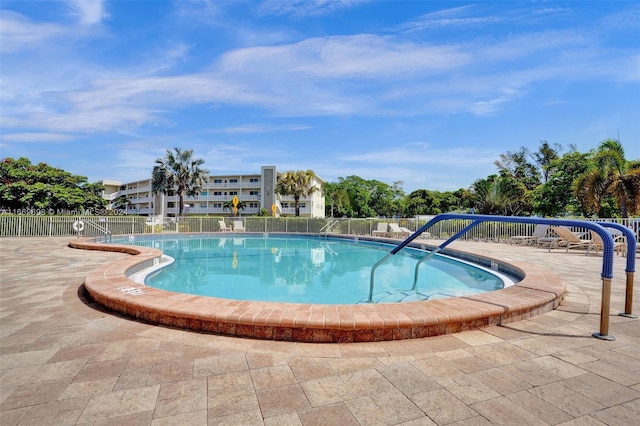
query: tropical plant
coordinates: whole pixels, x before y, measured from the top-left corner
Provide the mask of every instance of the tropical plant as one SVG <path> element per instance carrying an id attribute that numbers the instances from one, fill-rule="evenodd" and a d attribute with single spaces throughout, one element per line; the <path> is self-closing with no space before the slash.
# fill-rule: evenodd
<path id="1" fill-rule="evenodd" d="M 640 212 L 640 161 L 626 161 L 621 141 L 608 139 L 601 142 L 594 154 L 588 170 L 579 176 L 574 183 L 574 193 L 586 211 L 597 213 L 599 217 L 605 216 L 606 199 L 610 197 L 615 201 L 623 218 L 627 218 L 629 214 L 636 214 Z"/>
<path id="2" fill-rule="evenodd" d="M 129 199 L 125 194 L 119 196 L 113 200 L 112 205 L 114 209 L 123 209 L 125 210 L 132 205 Z"/>
<path id="3" fill-rule="evenodd" d="M 315 182 L 316 175 L 312 170 L 302 171 L 300 170 L 296 171 L 291 171 L 283 172 L 278 178 L 275 189 L 278 194 L 285 196 L 294 196 L 295 216 L 300 216 L 300 198 L 307 197 L 311 195 L 320 189 Z"/>
<path id="4" fill-rule="evenodd" d="M 525 185 L 521 182 L 506 176 L 492 175 L 485 179 L 479 179 L 474 183 L 472 188 L 475 198 L 475 207 L 480 214 L 501 215 L 519 215 L 527 212 L 530 206 Z"/>
<path id="5" fill-rule="evenodd" d="M 237 205 L 234 210 L 233 200 L 228 200 L 224 202 L 223 203 L 223 210 L 228 210 L 235 216 L 236 216 L 238 212 L 246 209 L 247 205 L 245 201 L 238 201 Z"/>
<path id="6" fill-rule="evenodd" d="M 152 191 L 154 194 L 161 193 L 166 195 L 172 193 L 177 193 L 179 200 L 179 217 L 181 217 L 184 209 L 184 200 L 185 196 L 194 196 L 198 194 L 206 181 L 206 176 L 209 172 L 201 167 L 204 163 L 204 159 L 193 159 L 193 150 L 183 150 L 176 147 L 173 152 L 168 149 L 165 158 L 158 158 L 152 172 Z"/>

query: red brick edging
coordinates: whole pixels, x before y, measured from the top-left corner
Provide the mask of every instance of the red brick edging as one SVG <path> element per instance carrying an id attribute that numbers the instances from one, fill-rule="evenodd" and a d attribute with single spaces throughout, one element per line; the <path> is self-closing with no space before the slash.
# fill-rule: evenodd
<path id="1" fill-rule="evenodd" d="M 84 284 L 90 296 L 96 303 L 116 312 L 152 323 L 225 335 L 271 340 L 334 343 L 398 340 L 442 335 L 525 319 L 552 310 L 558 306 L 567 286 L 560 276 L 528 263 L 510 260 L 510 266 L 526 272 L 525 278 L 516 285 L 500 290 L 467 297 L 385 304 L 323 305 L 249 301 L 240 301 L 169 292 L 139 284 L 126 277 L 130 272 L 151 266 L 162 254 L 160 250 L 144 247 L 101 244 L 82 239 L 70 241 L 69 245 L 74 248 L 128 253 L 134 256 L 92 270 L 86 275 Z"/>

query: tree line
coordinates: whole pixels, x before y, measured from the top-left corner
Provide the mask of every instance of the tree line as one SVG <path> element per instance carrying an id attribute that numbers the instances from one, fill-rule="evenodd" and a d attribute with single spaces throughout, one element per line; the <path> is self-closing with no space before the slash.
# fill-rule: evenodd
<path id="1" fill-rule="evenodd" d="M 315 173 L 311 170 L 288 171 L 279 175 L 275 191 L 280 194 L 294 196 L 295 214 L 299 215 L 299 200 L 321 190 L 325 196 L 326 216 L 359 218 L 374 217 L 413 217 L 417 215 L 435 215 L 447 212 L 473 212 L 481 214 L 555 217 L 565 215 L 589 217 L 624 217 L 640 214 L 640 160 L 626 160 L 622 143 L 617 140 L 608 139 L 601 142 L 596 149 L 581 153 L 572 145 L 566 153 L 561 145 L 542 141 L 537 151 L 531 152 L 525 147 L 501 154 L 495 162 L 497 173 L 476 180 L 470 187 L 444 192 L 419 188 L 406 195 L 400 182 L 389 184 L 376 180 L 367 180 L 357 176 L 340 177 L 337 182 L 325 182 L 321 188 L 314 184 Z M 28 158 L 4 158 L 0 164 L 0 205 L 7 213 L 33 208 L 47 212 L 63 210 L 70 211 L 104 210 L 107 204 L 101 195 L 104 188 L 100 183 L 89 183 L 86 177 L 78 176 L 43 163 L 33 165 Z M 208 171 L 202 167 L 204 160 L 193 158 L 193 151 L 175 148 L 156 160 L 152 173 L 152 192 L 178 195 L 180 216 L 183 212 L 185 197 L 197 195 L 204 185 Z M 245 209 L 243 202 L 232 208 L 230 199 L 225 206 L 230 209 Z"/>
<path id="2" fill-rule="evenodd" d="M 581 154 L 573 145 L 564 153 L 561 145 L 542 141 L 537 151 L 531 152 L 524 146 L 517 151 L 501 154 L 495 162 L 497 173 L 478 179 L 469 187 L 445 192 L 423 189 L 418 189 L 406 195 L 402 189 L 402 182 L 396 182 L 391 185 L 377 180 L 366 180 L 356 176 L 349 176 L 325 185 L 326 209 L 327 216 L 342 217 L 369 217 L 376 216 L 395 217 L 413 217 L 417 215 L 435 215 L 448 212 L 472 212 L 480 214 L 554 217 L 567 215 L 582 217 L 624 217 L 640 214 L 640 160 L 626 160 L 622 143 L 617 140 L 609 139 L 601 142 L 596 149 Z"/>

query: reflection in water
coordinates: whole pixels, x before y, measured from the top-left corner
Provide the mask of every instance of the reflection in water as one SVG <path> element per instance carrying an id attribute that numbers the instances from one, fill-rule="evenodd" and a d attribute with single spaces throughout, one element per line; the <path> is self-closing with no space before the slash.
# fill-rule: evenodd
<path id="1" fill-rule="evenodd" d="M 338 239 L 285 237 L 268 238 L 247 236 L 241 237 L 219 237 L 161 238 L 156 240 L 137 238 L 132 244 L 152 246 L 175 258 L 174 264 L 146 279 L 148 285 L 173 291 L 233 299 L 335 304 L 356 303 L 368 297 L 371 267 L 389 252 L 391 246 L 368 242 Z M 472 294 L 504 287 L 502 280 L 484 270 L 463 266 L 458 262 L 435 256 L 428 261 L 421 264 L 417 289 L 409 296 L 419 300 L 435 296 L 441 297 Z M 416 261 L 425 254 L 417 250 L 404 250 L 379 268 L 377 272 L 375 292 L 380 295 L 376 300 L 393 302 L 412 289 Z"/>

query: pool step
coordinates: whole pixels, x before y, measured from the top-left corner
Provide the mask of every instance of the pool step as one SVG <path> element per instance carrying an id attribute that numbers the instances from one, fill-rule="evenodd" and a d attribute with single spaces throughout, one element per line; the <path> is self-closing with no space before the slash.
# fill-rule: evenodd
<path id="1" fill-rule="evenodd" d="M 387 291 L 374 294 L 372 298 L 372 303 L 392 303 L 414 301 L 420 301 L 427 300 L 434 295 L 434 293 L 417 290 L 397 290 L 393 291 Z M 369 303 L 368 299 L 363 299 L 357 303 Z"/>

